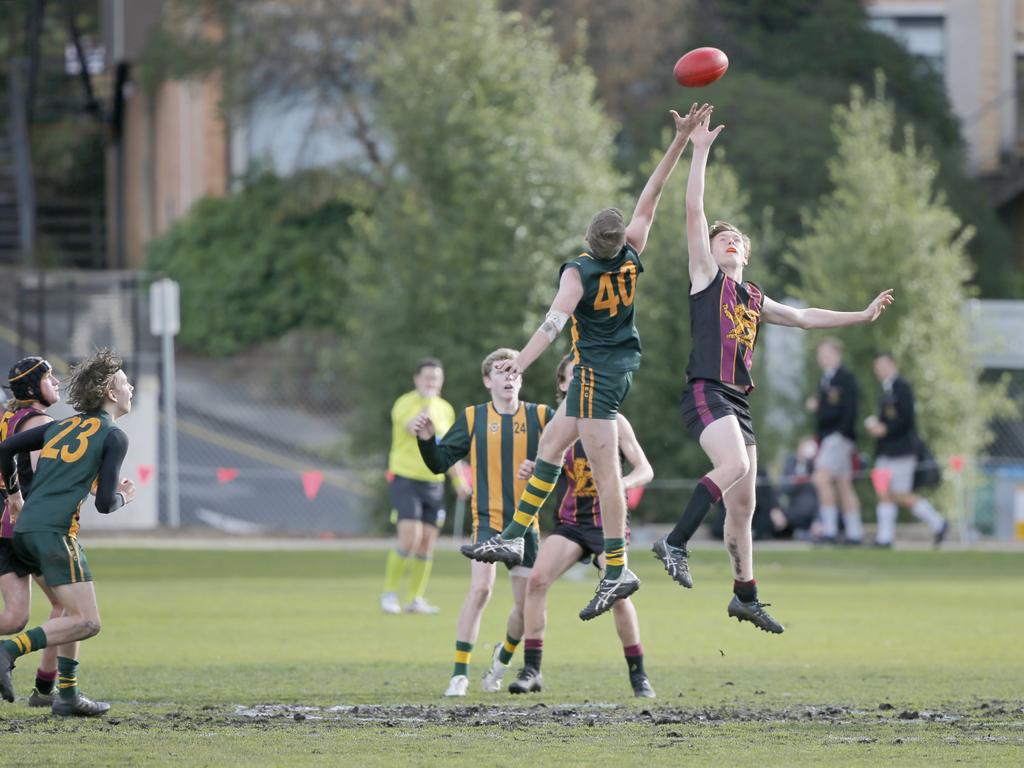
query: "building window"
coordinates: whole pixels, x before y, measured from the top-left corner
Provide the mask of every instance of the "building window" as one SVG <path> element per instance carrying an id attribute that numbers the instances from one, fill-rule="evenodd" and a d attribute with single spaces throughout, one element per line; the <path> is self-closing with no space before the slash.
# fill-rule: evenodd
<path id="1" fill-rule="evenodd" d="M 922 61 L 937 75 L 942 76 L 944 71 L 945 43 L 944 16 L 874 16 L 869 23 L 874 30 L 889 35 L 897 40 L 913 55 Z"/>

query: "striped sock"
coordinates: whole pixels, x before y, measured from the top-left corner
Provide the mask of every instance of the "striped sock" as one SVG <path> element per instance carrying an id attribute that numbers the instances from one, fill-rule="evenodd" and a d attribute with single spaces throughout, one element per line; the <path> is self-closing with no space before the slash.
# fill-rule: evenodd
<path id="1" fill-rule="evenodd" d="M 77 659 L 73 659 L 64 657 L 58 657 L 58 671 L 59 675 L 58 684 L 59 695 L 61 699 L 70 700 L 75 698 L 78 694 L 77 668 L 79 663 Z"/>
<path id="2" fill-rule="evenodd" d="M 473 648 L 473 644 L 468 642 L 456 641 L 455 659 L 453 676 L 460 675 L 468 675 L 468 667 L 471 659 L 471 655 Z"/>
<path id="3" fill-rule="evenodd" d="M 397 592 L 401 580 L 407 563 L 408 554 L 396 549 L 389 551 L 387 558 L 384 588 L 384 592 Z"/>
<path id="4" fill-rule="evenodd" d="M 619 578 L 626 564 L 625 538 L 606 538 L 604 541 L 604 548 L 606 559 L 606 567 L 604 578 L 614 580 Z"/>
<path id="5" fill-rule="evenodd" d="M 549 463 L 538 458 L 535 464 L 534 470 L 520 499 L 512 520 L 501 534 L 502 539 L 512 539 L 524 536 L 527 530 L 533 523 L 539 510 L 555 486 L 557 479 L 561 472 L 561 466 Z"/>
<path id="6" fill-rule="evenodd" d="M 411 602 L 419 598 L 423 597 L 432 567 L 432 559 L 417 556 L 409 559 L 412 563 L 409 565 L 410 583 L 408 597 L 408 602 Z"/>
<path id="7" fill-rule="evenodd" d="M 519 643 L 521 638 L 514 638 L 510 635 L 507 635 L 499 653 L 498 659 L 502 664 L 507 665 L 509 664 Z"/>
<path id="8" fill-rule="evenodd" d="M 17 635 L 7 640 L 0 641 L 11 657 L 13 659 L 34 651 L 40 650 L 46 647 L 47 643 L 46 635 L 42 627 L 36 627 L 27 631 Z"/>

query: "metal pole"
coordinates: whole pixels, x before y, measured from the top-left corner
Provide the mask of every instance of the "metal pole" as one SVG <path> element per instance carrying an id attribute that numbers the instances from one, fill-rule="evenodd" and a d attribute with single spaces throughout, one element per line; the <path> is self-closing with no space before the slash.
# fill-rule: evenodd
<path id="1" fill-rule="evenodd" d="M 167 471 L 167 496 L 168 508 L 167 523 L 170 528 L 180 528 L 180 514 L 178 457 L 177 440 L 175 375 L 174 364 L 174 336 L 165 328 L 161 335 L 162 357 L 162 387 L 164 407 L 165 460 Z"/>

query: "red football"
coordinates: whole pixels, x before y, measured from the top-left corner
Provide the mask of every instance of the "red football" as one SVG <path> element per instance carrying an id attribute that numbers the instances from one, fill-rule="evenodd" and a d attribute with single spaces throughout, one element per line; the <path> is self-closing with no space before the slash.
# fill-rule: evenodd
<path id="1" fill-rule="evenodd" d="M 729 62 L 725 53 L 719 49 L 712 47 L 703 47 L 689 51 L 678 60 L 674 68 L 674 75 L 677 82 L 681 85 L 687 87 L 702 87 L 714 82 L 723 76 L 728 68 Z"/>

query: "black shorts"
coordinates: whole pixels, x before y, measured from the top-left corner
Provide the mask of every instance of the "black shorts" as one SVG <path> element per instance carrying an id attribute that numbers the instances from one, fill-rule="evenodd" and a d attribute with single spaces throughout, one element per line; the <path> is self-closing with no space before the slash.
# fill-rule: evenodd
<path id="1" fill-rule="evenodd" d="M 31 568 L 18 558 L 13 549 L 12 539 L 8 538 L 0 538 L 0 576 L 13 572 L 19 577 L 24 577 L 30 575 L 32 571 Z"/>
<path id="2" fill-rule="evenodd" d="M 681 400 L 680 406 L 682 418 L 688 430 L 698 439 L 706 427 L 718 419 L 731 415 L 737 418 L 745 445 L 757 445 L 754 433 L 747 396 L 719 382 L 705 379 L 694 379 L 688 383 Z"/>
<path id="3" fill-rule="evenodd" d="M 549 535 L 558 535 L 577 544 L 583 551 L 579 561 L 583 563 L 591 563 L 600 570 L 601 566 L 599 560 L 600 555 L 604 554 L 604 533 L 601 527 L 590 525 L 575 525 L 562 522 L 558 522 Z M 629 542 L 630 532 L 627 526 L 626 535 L 626 541 Z"/>
<path id="4" fill-rule="evenodd" d="M 393 510 L 392 522 L 404 520 L 415 520 L 439 528 L 443 526 L 446 515 L 443 505 L 444 483 L 438 482 L 414 480 L 396 475 L 389 485 L 390 498 Z"/>

